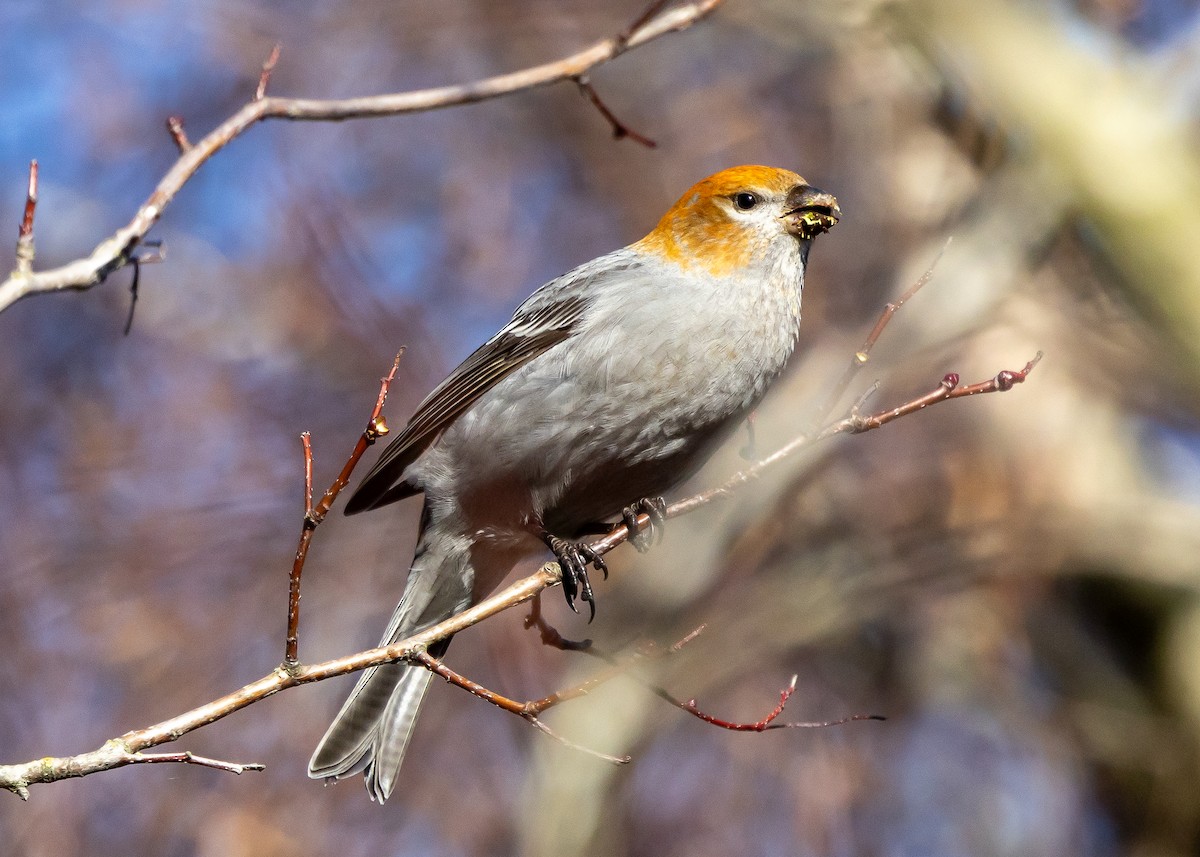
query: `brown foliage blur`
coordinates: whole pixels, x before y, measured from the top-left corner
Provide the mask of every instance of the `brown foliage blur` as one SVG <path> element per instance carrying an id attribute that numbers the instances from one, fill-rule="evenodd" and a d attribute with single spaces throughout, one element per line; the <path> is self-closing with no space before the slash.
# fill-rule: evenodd
<path id="1" fill-rule="evenodd" d="M 846 217 L 812 254 L 801 353 L 757 421 L 760 452 L 791 438 L 835 379 L 883 304 L 922 272 L 949 234 L 956 239 L 930 285 L 902 312 L 872 356 L 887 402 L 922 392 L 951 370 L 973 380 L 1048 353 L 1032 380 L 1014 393 L 942 406 L 860 438 L 843 439 L 779 470 L 742 498 L 671 523 L 664 544 L 645 557 L 617 550 L 593 627 L 544 598 L 560 630 L 606 643 L 672 638 L 704 620 L 709 631 L 661 669 L 660 681 L 718 715 L 753 721 L 769 710 L 792 673 L 800 674 L 789 716 L 820 719 L 869 710 L 888 722 L 744 736 L 706 727 L 625 681 L 555 712 L 554 728 L 597 749 L 636 756 L 622 769 L 561 749 L 522 723 L 445 686 L 433 690 L 405 770 L 406 790 L 381 809 L 353 781 L 326 788 L 304 777 L 304 763 L 350 681 L 293 690 L 185 738 L 178 749 L 268 765 L 242 777 L 174 765 L 126 769 L 36 788 L 29 802 L 0 801 L 0 837 L 6 853 L 214 855 L 1188 854 L 1200 836 L 1195 783 L 1200 700 L 1198 380 L 1197 158 L 1193 138 L 1196 34 L 1179 3 L 1049 2 L 905 2 L 732 2 L 703 25 L 623 58 L 592 76 L 609 108 L 659 148 L 613 141 L 606 123 L 569 84 L 467 108 L 389 120 L 257 127 L 204 167 L 153 233 L 168 244 L 167 263 L 145 269 L 132 335 L 123 339 L 125 274 L 88 293 L 26 300 L 0 316 L 0 504 L 0 744 L 5 762 L 78 752 L 207 700 L 267 671 L 281 659 L 288 569 L 302 510 L 299 431 L 313 431 L 319 485 L 331 478 L 358 433 L 395 348 L 409 346 L 388 409 L 395 423 L 538 283 L 643 234 L 683 188 L 720 167 L 755 162 L 791 167 L 838 196 Z M 176 154 L 162 120 L 178 112 L 195 138 L 250 97 L 271 44 L 284 44 L 272 92 L 328 98 L 458 82 L 546 60 L 622 29 L 642 3 L 302 3 L 107 1 L 61 5 L 64 24 L 5 7 L 0 65 L 12 127 L 0 138 L 2 205 L 16 231 L 28 158 L 42 161 L 38 264 L 70 260 L 124 220 Z M 306 580 L 300 657 L 310 661 L 373 645 L 403 583 L 418 510 L 408 505 L 356 519 L 330 518 L 317 535 Z M 592 661 L 540 647 L 514 613 L 462 635 L 448 656 L 455 669 L 513 696 L 538 696 L 593 671 Z M 741 463 L 730 448 L 696 482 L 710 485 Z"/>

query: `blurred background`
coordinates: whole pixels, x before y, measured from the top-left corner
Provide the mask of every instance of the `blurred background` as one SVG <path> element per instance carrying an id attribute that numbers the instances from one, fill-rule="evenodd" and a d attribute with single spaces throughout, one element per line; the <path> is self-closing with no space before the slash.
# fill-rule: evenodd
<path id="1" fill-rule="evenodd" d="M 183 765 L 131 768 L 33 788 L 29 803 L 0 795 L 0 840 L 11 855 L 280 855 L 1182 855 L 1200 852 L 1200 276 L 1200 27 L 1192 0 L 910 0 L 729 0 L 711 19 L 599 68 L 592 79 L 613 112 L 659 147 L 621 141 L 571 84 L 424 115 L 338 123 L 267 123 L 231 143 L 185 187 L 150 237 L 166 242 L 167 262 L 144 269 L 132 333 L 123 337 L 130 270 L 91 291 L 26 299 L 0 315 L 0 762 L 78 753 L 214 698 L 273 669 L 282 656 L 288 568 L 302 514 L 301 430 L 313 432 L 318 485 L 329 484 L 362 427 L 393 353 L 409 347 L 388 407 L 396 423 L 539 283 L 638 237 L 694 180 L 738 162 L 789 166 L 838 196 L 846 217 L 811 256 L 801 352 L 759 415 L 757 449 L 764 454 L 804 429 L 885 303 L 916 279 L 953 235 L 933 280 L 895 319 L 848 400 L 880 378 L 880 408 L 930 389 L 949 370 L 975 381 L 1047 352 L 1029 382 L 1007 394 L 947 403 L 869 434 L 815 447 L 730 501 L 674 522 L 649 556 L 619 548 L 590 627 L 549 592 L 545 609 L 562 632 L 616 649 L 647 639 L 669 642 L 704 621 L 701 638 L 645 674 L 719 717 L 758 720 L 795 673 L 799 688 L 784 718 L 821 719 L 876 712 L 888 721 L 747 736 L 705 726 L 624 679 L 548 718 L 557 731 L 598 750 L 635 756 L 623 769 L 563 749 L 516 719 L 438 683 L 431 692 L 397 797 L 379 808 L 354 780 L 326 787 L 305 777 L 306 761 L 353 679 L 290 690 L 166 747 L 268 766 L 240 777 Z M 178 113 L 196 140 L 252 96 L 264 56 L 282 43 L 272 94 L 335 98 L 462 82 L 556 58 L 623 29 L 643 3 L 202 0 L 19 1 L 0 4 L 0 209 L 15 242 L 30 158 L 41 162 L 37 266 L 73 260 L 126 222 L 176 156 L 163 119 Z M 300 657 L 311 662 L 373 646 L 404 582 L 419 508 L 413 501 L 353 520 L 334 515 L 318 532 L 305 579 Z M 513 697 L 538 697 L 593 673 L 593 660 L 542 648 L 515 610 L 459 637 L 449 664 Z M 692 485 L 711 486 L 744 464 L 740 437 Z"/>

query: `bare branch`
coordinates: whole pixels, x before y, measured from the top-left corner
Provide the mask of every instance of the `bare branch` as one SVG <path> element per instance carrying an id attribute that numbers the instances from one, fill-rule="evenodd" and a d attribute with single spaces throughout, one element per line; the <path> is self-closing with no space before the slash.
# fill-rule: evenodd
<path id="1" fill-rule="evenodd" d="M 630 33 L 600 41 L 570 56 L 537 66 L 469 83 L 401 93 L 336 100 L 316 100 L 265 96 L 250 101 L 201 140 L 186 149 L 128 223 L 98 245 L 89 255 L 57 268 L 36 272 L 19 268 L 0 284 L 0 312 L 28 295 L 69 289 L 84 290 L 103 282 L 108 275 L 130 263 L 130 256 L 182 187 L 209 158 L 250 127 L 264 119 L 331 121 L 406 114 L 483 101 L 564 81 L 575 80 L 632 49 L 670 33 L 686 29 L 715 10 L 724 0 L 695 0 L 640 22 Z M 187 138 L 175 137 L 177 145 Z M 264 65 L 264 78 L 270 74 Z M 662 5 L 656 2 L 651 11 Z"/>
<path id="2" fill-rule="evenodd" d="M 144 241 L 140 249 L 131 255 L 129 261 L 133 271 L 129 289 L 130 293 L 130 300 L 129 309 L 123 331 L 123 336 L 128 336 L 131 331 L 139 294 L 141 268 L 143 264 L 154 264 L 165 260 L 165 249 L 161 241 Z"/>
<path id="3" fill-rule="evenodd" d="M 773 710 L 760 720 L 752 723 L 742 723 L 725 720 L 702 712 L 698 707 L 694 698 L 684 702 L 670 700 L 679 707 L 701 720 L 712 725 L 733 731 L 742 731 L 763 732 L 783 711 L 787 702 L 796 690 L 797 676 L 793 675 L 790 684 L 780 692 L 780 700 Z"/>
<path id="4" fill-rule="evenodd" d="M 760 720 L 748 723 L 727 720 L 705 713 L 698 708 L 694 698 L 685 702 L 678 700 L 657 688 L 652 688 L 656 694 L 708 724 L 732 731 L 761 733 L 769 730 L 788 728 L 823 728 L 856 722 L 869 721 L 882 721 L 887 719 L 880 715 L 856 714 L 830 721 L 795 721 L 780 723 L 775 722 L 796 690 L 797 676 L 794 675 L 788 686 L 781 690 L 779 702 L 772 711 Z"/>
<path id="5" fill-rule="evenodd" d="M 62 759 L 41 759 L 24 766 L 0 766 L 0 783 L 23 800 L 29 800 L 28 785 L 38 782 L 46 782 L 84 776 L 97 770 L 110 770 L 137 764 L 175 763 L 196 765 L 229 772 L 239 775 L 247 771 L 262 771 L 266 767 L 260 763 L 237 763 L 203 757 L 187 751 L 167 754 L 145 754 L 133 751 L 119 739 L 112 739 L 93 753 Z M 48 778 L 10 781 L 6 775 L 8 771 L 40 765 L 45 771 Z"/>

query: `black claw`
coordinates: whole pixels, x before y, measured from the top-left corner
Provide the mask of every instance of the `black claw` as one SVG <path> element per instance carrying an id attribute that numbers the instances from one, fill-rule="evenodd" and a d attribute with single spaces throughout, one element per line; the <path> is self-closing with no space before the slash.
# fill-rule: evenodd
<path id="1" fill-rule="evenodd" d="M 623 509 L 621 519 L 630 533 L 630 541 L 639 552 L 645 553 L 655 544 L 661 542 L 666 519 L 666 503 L 662 497 L 641 498 L 634 504 Z M 639 530 L 637 520 L 640 513 L 644 513 L 651 519 L 644 530 Z"/>
<path id="2" fill-rule="evenodd" d="M 647 552 L 650 548 L 648 533 L 640 531 L 638 524 L 638 509 L 635 504 L 622 509 L 622 520 L 629 533 L 629 542 L 641 553 Z"/>
<path id="3" fill-rule="evenodd" d="M 575 598 L 579 597 L 590 606 L 589 624 L 594 618 L 596 609 L 594 596 L 587 570 L 588 564 L 592 564 L 596 569 L 601 571 L 607 580 L 608 569 L 600 555 L 589 546 L 547 535 L 544 540 L 558 561 L 562 574 L 562 583 L 565 599 L 572 612 L 580 613 L 575 604 Z"/>

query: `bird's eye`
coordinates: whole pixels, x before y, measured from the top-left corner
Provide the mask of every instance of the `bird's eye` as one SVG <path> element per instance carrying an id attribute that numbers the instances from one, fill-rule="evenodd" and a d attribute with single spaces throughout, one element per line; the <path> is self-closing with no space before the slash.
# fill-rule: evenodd
<path id="1" fill-rule="evenodd" d="M 753 193 L 744 191 L 737 193 L 734 197 L 735 204 L 740 210 L 747 211 L 754 208 L 759 202 L 758 196 Z"/>

